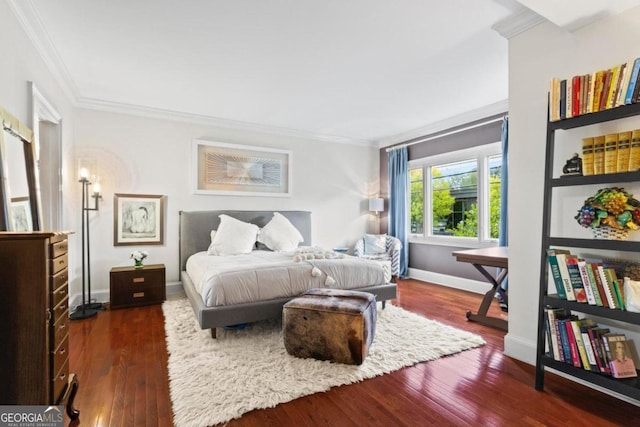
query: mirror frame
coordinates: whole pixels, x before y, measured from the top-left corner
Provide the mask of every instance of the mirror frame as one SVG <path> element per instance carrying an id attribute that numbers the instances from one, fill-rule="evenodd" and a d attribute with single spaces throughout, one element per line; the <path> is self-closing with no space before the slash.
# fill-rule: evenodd
<path id="1" fill-rule="evenodd" d="M 4 131 L 8 132 L 22 141 L 24 154 L 31 214 L 32 219 L 33 231 L 40 231 L 41 227 L 40 210 L 38 204 L 39 199 L 38 194 L 36 178 L 36 169 L 34 153 L 33 134 L 32 130 L 3 108 L 0 106 L 0 119 L 3 128 L 0 134 L 0 147 L 4 145 Z M 2 151 L 0 153 L 0 231 L 10 231 L 10 203 L 7 196 L 11 194 L 7 190 L 9 185 L 5 161 Z"/>

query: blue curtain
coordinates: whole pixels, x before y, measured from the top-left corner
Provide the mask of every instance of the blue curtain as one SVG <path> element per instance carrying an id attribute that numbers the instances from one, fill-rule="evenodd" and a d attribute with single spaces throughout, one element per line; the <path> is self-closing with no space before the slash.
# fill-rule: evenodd
<path id="1" fill-rule="evenodd" d="M 407 224 L 408 220 L 407 206 L 408 186 L 408 148 L 405 146 L 400 148 L 394 149 L 389 152 L 389 227 L 389 234 L 399 239 L 402 244 L 402 249 L 400 255 L 399 277 L 406 277 L 408 272 L 408 228 Z"/>
<path id="2" fill-rule="evenodd" d="M 500 189 L 500 206 L 499 241 L 499 246 L 508 246 L 508 216 L 507 212 L 508 202 L 508 125 L 508 116 L 505 116 L 502 123 L 502 131 L 501 135 L 502 147 L 501 182 Z M 502 283 L 502 289 L 507 290 L 508 279 L 505 279 Z"/>

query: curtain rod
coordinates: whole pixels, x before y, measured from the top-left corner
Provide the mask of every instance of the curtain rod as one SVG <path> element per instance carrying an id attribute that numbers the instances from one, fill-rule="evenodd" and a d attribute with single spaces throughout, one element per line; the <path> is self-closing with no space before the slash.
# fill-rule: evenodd
<path id="1" fill-rule="evenodd" d="M 427 138 L 421 139 L 411 142 L 401 144 L 387 148 L 385 152 L 389 152 L 396 149 L 413 145 L 451 135 L 482 126 L 496 122 L 504 120 L 508 115 L 501 116 L 503 117 L 496 118 L 455 130 L 441 134 L 436 135 Z"/>

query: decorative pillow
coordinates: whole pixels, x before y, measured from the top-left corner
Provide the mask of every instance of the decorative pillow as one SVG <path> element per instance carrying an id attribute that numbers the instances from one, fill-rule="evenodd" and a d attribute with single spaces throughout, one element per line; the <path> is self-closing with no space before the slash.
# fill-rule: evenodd
<path id="1" fill-rule="evenodd" d="M 208 251 L 208 255 L 233 255 L 251 253 L 254 247 L 259 227 L 254 224 L 247 223 L 236 219 L 227 215 L 220 214 L 220 224 L 216 232 L 213 236 L 213 239 Z"/>
<path id="2" fill-rule="evenodd" d="M 364 252 L 366 255 L 381 254 L 386 253 L 386 234 L 380 235 L 365 234 L 364 241 Z"/>
<path id="3" fill-rule="evenodd" d="M 274 251 L 290 251 L 296 249 L 299 243 L 303 242 L 304 238 L 297 229 L 286 217 L 276 211 L 267 225 L 261 229 L 258 235 L 257 241 L 264 244 L 270 249 Z"/>
<path id="4" fill-rule="evenodd" d="M 210 247 L 209 245 L 208 251 L 212 250 L 212 247 L 214 239 L 216 232 L 216 230 L 211 230 L 210 234 L 211 242 Z"/>

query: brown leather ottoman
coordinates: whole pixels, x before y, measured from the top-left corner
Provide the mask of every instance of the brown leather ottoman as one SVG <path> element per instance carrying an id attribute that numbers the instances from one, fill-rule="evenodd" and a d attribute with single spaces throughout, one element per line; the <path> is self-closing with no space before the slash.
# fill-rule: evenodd
<path id="1" fill-rule="evenodd" d="M 369 293 L 353 291 L 329 289 L 311 289 L 300 296 L 286 303 L 283 309 L 284 344 L 288 353 L 301 358 L 314 358 L 320 360 L 329 360 L 341 363 L 359 365 L 364 361 L 375 333 L 377 313 L 375 296 Z"/>

